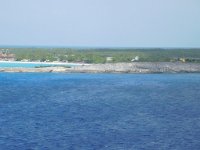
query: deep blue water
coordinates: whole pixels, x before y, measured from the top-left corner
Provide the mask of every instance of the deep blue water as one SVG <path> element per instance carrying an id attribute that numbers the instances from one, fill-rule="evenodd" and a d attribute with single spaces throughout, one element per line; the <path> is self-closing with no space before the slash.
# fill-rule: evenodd
<path id="1" fill-rule="evenodd" d="M 104 150 L 196 150 L 200 150 L 200 74 L 100 74 L 60 74 L 38 73 L 0 73 L 0 149 L 5 150 L 14 150 L 37 149 L 46 150 L 50 149 L 55 150 L 92 150 L 99 149 Z"/>

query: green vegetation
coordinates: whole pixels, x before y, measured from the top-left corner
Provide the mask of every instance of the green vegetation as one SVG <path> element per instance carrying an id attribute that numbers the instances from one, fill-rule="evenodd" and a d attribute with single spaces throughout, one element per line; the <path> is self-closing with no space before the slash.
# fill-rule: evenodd
<path id="1" fill-rule="evenodd" d="M 10 48 L 8 49 L 9 53 L 14 53 L 17 61 L 20 61 L 25 59 L 31 61 L 48 61 L 52 62 L 53 61 L 81 62 L 90 63 L 104 63 L 108 62 L 112 63 L 119 62 L 131 62 L 137 55 L 139 58 L 138 62 L 168 62 L 172 61 L 193 62 L 200 62 L 200 49 L 88 49 L 56 48 Z M 109 60 L 108 59 L 108 58 L 113 58 Z"/>

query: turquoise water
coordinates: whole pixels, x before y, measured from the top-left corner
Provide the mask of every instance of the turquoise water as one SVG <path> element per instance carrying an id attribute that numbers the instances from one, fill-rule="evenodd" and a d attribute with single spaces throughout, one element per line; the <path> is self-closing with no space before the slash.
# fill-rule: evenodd
<path id="1" fill-rule="evenodd" d="M 0 61 L 0 68 L 18 68 L 16 67 L 25 68 L 32 68 L 39 67 L 43 67 L 47 66 L 45 67 L 50 66 L 73 66 L 76 64 L 72 65 L 74 64 L 68 64 L 64 65 L 66 64 L 59 65 L 55 64 L 56 65 L 52 64 L 54 65 L 50 64 L 38 63 L 21 63 L 15 62 L 17 63 L 11 62 L 13 63 L 5 62 L 1 63 Z"/>
<path id="2" fill-rule="evenodd" d="M 200 150 L 200 144 L 200 74 L 100 74 L 60 74 L 38 73 L 0 73 L 0 149 L 4 150 L 25 150 L 29 149 L 54 150 L 95 150 L 97 149 L 106 150 Z"/>

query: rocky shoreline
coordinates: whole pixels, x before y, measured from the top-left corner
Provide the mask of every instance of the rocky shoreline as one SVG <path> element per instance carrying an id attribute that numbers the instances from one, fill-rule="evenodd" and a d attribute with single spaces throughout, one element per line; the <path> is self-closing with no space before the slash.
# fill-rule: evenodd
<path id="1" fill-rule="evenodd" d="M 198 63 L 194 63 L 166 62 L 136 62 L 134 63 L 120 63 L 100 64 L 95 64 L 78 66 L 74 66 L 70 68 L 60 67 L 53 67 L 33 68 L 0 68 L 0 72 L 54 72 L 73 73 L 200 73 L 200 64 Z"/>

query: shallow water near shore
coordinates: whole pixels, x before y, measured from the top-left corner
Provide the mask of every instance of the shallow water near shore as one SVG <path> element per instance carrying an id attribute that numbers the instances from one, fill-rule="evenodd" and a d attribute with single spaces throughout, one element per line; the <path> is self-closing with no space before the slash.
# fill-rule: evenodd
<path id="1" fill-rule="evenodd" d="M 135 150 L 146 149 L 144 150 L 167 149 L 186 150 L 191 149 L 195 150 L 200 148 L 200 74 L 94 74 L 36 73 L 0 73 L 0 149 L 4 149 L 9 150 L 13 149 L 17 150 L 34 149 L 73 149 L 77 150 L 82 149 L 91 150 L 95 149 L 128 150 Z"/>
<path id="2" fill-rule="evenodd" d="M 14 61 L 8 62 L 4 61 L 1 61 L 0 64 L 0 68 L 31 68 L 46 67 L 59 66 L 68 67 L 77 66 L 81 64 L 69 63 L 61 63 L 63 62 L 59 63 L 45 62 L 26 62 Z"/>

